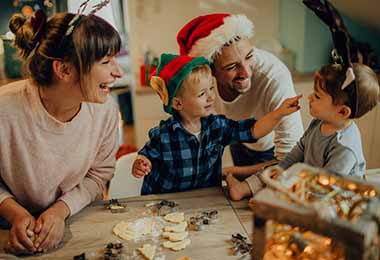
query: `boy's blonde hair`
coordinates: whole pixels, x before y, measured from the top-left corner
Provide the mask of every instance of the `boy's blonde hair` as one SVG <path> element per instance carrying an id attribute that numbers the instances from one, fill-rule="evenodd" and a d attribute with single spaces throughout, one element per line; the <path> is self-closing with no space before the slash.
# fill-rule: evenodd
<path id="1" fill-rule="evenodd" d="M 183 81 L 176 94 L 177 98 L 183 96 L 184 90 L 189 87 L 194 86 L 200 83 L 201 78 L 208 77 L 212 77 L 212 73 L 209 65 L 204 64 L 196 67 L 191 71 Z"/>
<path id="2" fill-rule="evenodd" d="M 374 108 L 379 101 L 380 95 L 380 88 L 378 78 L 371 68 L 365 65 L 357 63 L 353 63 L 353 69 L 355 76 L 355 81 L 354 85 L 346 87 L 343 91 L 341 88 L 346 76 L 346 71 L 340 64 L 329 65 L 323 66 L 318 73 L 321 75 L 323 83 L 320 87 L 332 97 L 333 103 L 334 105 L 343 104 L 349 106 L 353 114 L 351 114 L 350 118 L 359 118 Z"/>

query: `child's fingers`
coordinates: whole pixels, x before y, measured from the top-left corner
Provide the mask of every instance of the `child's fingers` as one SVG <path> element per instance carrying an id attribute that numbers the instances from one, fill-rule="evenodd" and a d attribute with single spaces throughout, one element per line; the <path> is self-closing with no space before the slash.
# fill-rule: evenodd
<path id="1" fill-rule="evenodd" d="M 133 173 L 134 177 L 139 178 L 143 177 L 145 174 L 143 171 L 139 170 L 135 170 Z"/>

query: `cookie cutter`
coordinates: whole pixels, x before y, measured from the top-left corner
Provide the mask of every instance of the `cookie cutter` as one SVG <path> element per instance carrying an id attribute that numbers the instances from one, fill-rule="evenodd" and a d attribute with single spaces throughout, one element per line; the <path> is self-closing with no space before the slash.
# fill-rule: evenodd
<path id="1" fill-rule="evenodd" d="M 84 253 L 82 253 L 73 257 L 73 260 L 86 260 L 86 254 Z"/>
<path id="2" fill-rule="evenodd" d="M 204 211 L 197 215 L 192 217 L 190 217 L 189 222 L 190 228 L 196 231 L 199 231 L 204 229 L 205 227 L 205 225 L 213 224 L 217 222 L 219 218 L 219 214 L 217 210 L 212 210 L 210 211 Z"/>
<path id="3" fill-rule="evenodd" d="M 104 260 L 121 260 L 124 247 L 125 246 L 121 243 L 108 243 L 105 248 L 104 251 Z"/>
<path id="4" fill-rule="evenodd" d="M 235 233 L 237 234 L 232 234 L 232 236 L 231 240 L 233 244 L 232 251 L 233 249 L 233 255 L 242 257 L 250 255 L 251 251 L 252 251 L 253 247 L 251 243 L 248 243 L 248 241 L 247 237 L 244 236 L 239 233 Z"/>
<path id="5" fill-rule="evenodd" d="M 159 201 L 161 202 L 147 204 L 147 207 L 150 207 L 153 212 L 157 212 L 158 217 L 159 216 L 162 216 L 175 211 L 175 209 L 179 204 L 174 201 L 164 200 Z"/>
<path id="6" fill-rule="evenodd" d="M 111 213 L 122 213 L 127 211 L 127 205 L 126 203 L 122 203 L 117 199 L 110 199 L 107 204 L 106 208 L 110 210 Z"/>

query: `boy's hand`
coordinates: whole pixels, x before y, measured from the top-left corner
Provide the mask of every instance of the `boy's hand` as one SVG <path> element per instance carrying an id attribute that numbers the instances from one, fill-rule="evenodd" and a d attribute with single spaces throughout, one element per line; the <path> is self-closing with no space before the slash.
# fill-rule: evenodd
<path id="1" fill-rule="evenodd" d="M 294 97 L 285 99 L 278 109 L 277 110 L 278 114 L 282 117 L 293 113 L 299 110 L 300 109 L 299 100 L 302 96 L 303 95 L 299 95 Z"/>
<path id="2" fill-rule="evenodd" d="M 132 171 L 132 175 L 137 178 L 140 178 L 150 173 L 151 171 L 151 167 L 152 167 L 151 163 L 148 158 L 144 157 L 146 156 L 138 155 L 133 164 Z"/>

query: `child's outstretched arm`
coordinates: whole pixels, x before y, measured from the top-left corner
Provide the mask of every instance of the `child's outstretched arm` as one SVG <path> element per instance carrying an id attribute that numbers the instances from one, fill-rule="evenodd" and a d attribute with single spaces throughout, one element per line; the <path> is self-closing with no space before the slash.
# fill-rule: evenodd
<path id="1" fill-rule="evenodd" d="M 252 134 L 254 138 L 258 139 L 270 133 L 274 128 L 280 121 L 284 116 L 289 115 L 299 110 L 300 108 L 299 104 L 299 100 L 303 95 L 299 95 L 294 97 L 285 99 L 281 105 L 275 110 L 267 114 L 263 117 L 256 121 L 252 128 Z"/>
<path id="2" fill-rule="evenodd" d="M 150 173 L 151 172 L 151 168 L 152 166 L 150 160 L 146 157 L 142 155 L 138 155 L 133 164 L 132 169 L 132 175 L 137 178 L 140 178 Z"/>

